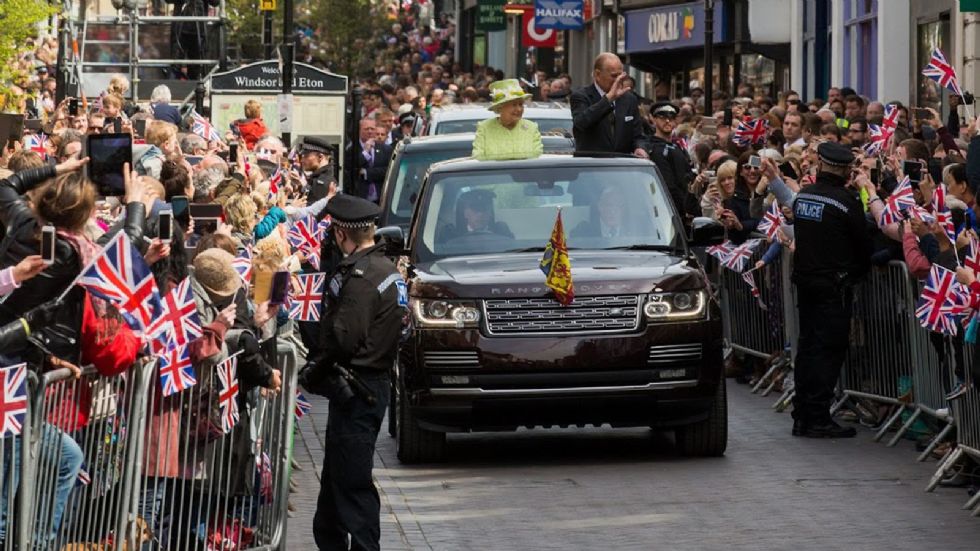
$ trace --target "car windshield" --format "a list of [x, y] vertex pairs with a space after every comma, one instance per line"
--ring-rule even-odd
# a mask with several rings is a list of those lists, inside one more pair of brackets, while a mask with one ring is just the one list
[[418, 261], [430, 261], [445, 257], [514, 252], [543, 251], [550, 238], [560, 206], [569, 250], [631, 249], [642, 250], [683, 250], [684, 241], [659, 178], [652, 167], [597, 167], [569, 166], [513, 170], [474, 171], [433, 176], [427, 187], [426, 208], [420, 212], [413, 248]]
[[389, 199], [387, 224], [394, 225], [407, 225], [411, 219], [416, 199], [424, 177], [431, 164], [455, 158], [470, 156], [471, 148], [468, 143], [462, 148], [451, 148], [420, 152], [407, 149], [398, 157], [398, 171], [393, 190]]
[[[549, 133], [565, 135], [571, 135], [573, 127], [573, 122], [571, 118], [546, 118], [526, 117], [527, 119], [536, 123], [541, 133]], [[463, 133], [473, 133], [477, 131], [477, 126], [482, 119], [470, 119], [466, 120], [460, 120], [442, 121], [438, 122], [435, 128], [435, 134], [439, 135]]]

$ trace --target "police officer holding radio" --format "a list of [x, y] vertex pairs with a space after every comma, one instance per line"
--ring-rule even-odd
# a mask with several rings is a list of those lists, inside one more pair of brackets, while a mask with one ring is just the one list
[[376, 550], [380, 548], [380, 501], [372, 479], [373, 458], [376, 442], [389, 399], [389, 373], [394, 363], [408, 302], [406, 285], [395, 266], [384, 254], [384, 243], [374, 244], [375, 220], [381, 210], [374, 203], [352, 195], [337, 195], [328, 203], [327, 212], [332, 218], [331, 236], [344, 257], [328, 280], [324, 294], [324, 314], [321, 321], [319, 348], [310, 352], [307, 364], [300, 373], [300, 382], [308, 391], [329, 397], [329, 410], [326, 451], [314, 524], [314, 538], [320, 550]]
[[868, 272], [873, 247], [862, 204], [856, 192], [848, 186], [855, 158], [847, 147], [831, 142], [825, 142], [818, 147], [818, 172], [815, 183], [796, 196], [794, 207], [796, 247], [793, 280], [797, 286], [800, 327], [799, 347], [795, 367], [795, 386], [793, 435], [820, 438], [854, 437], [857, 431], [852, 427], [842, 427], [833, 421], [829, 411], [838, 377], [849, 346], [849, 335], [852, 310], [853, 286]]

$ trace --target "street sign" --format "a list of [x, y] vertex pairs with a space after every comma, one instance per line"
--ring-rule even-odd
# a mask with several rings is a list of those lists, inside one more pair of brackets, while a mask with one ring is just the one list
[[277, 11], [277, 0], [260, 0], [260, 11]]
[[536, 27], [533, 8], [527, 7], [524, 12], [521, 19], [522, 25], [522, 43], [523, 47], [554, 48], [557, 44], [557, 32], [553, 29], [541, 29]]
[[504, 11], [506, 0], [479, 0], [477, 6], [476, 29], [488, 32], [502, 31], [506, 29], [507, 25], [506, 20], [506, 15]]
[[537, 29], [580, 30], [584, 27], [584, 9], [583, 0], [536, 0], [534, 18]]

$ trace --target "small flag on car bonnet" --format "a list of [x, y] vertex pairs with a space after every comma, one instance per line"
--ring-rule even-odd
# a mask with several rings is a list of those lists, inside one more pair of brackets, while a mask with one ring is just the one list
[[553, 290], [557, 301], [561, 304], [567, 306], [574, 300], [574, 287], [572, 279], [571, 266], [566, 243], [561, 214], [561, 209], [559, 209], [549, 242], [546, 246], [543, 257], [540, 263], [540, 268], [546, 277], [545, 282], [546, 286]]

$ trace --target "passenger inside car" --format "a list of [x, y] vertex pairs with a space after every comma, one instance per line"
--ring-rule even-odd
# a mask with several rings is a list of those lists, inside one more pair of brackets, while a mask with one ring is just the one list
[[456, 223], [444, 226], [438, 234], [437, 242], [446, 242], [474, 235], [486, 235], [491, 234], [511, 239], [515, 237], [506, 224], [495, 220], [493, 206], [495, 195], [491, 191], [478, 189], [465, 192], [460, 195], [456, 203]]
[[604, 189], [596, 202], [592, 205], [590, 219], [579, 223], [571, 232], [571, 237], [615, 238], [633, 233], [627, 223], [627, 203], [622, 191], [616, 186], [609, 186]]

